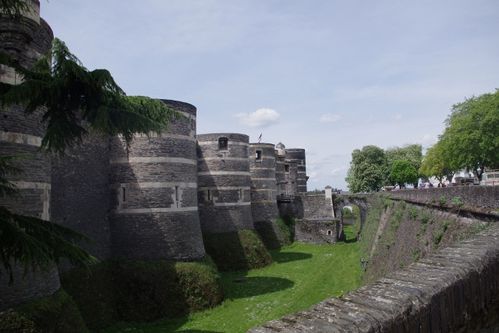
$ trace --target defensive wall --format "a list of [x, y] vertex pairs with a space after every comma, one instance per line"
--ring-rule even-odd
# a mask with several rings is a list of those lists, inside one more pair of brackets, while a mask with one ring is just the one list
[[[13, 106], [2, 110], [0, 120], [0, 156], [10, 158], [14, 157], [13, 164], [22, 172], [7, 175], [7, 179], [16, 185], [20, 195], [16, 197], [2, 198], [2, 205], [15, 213], [36, 217], [46, 220], [50, 219], [51, 166], [50, 157], [40, 151], [41, 144], [45, 129], [41, 121], [43, 114], [43, 110], [37, 110], [27, 115], [20, 106]], [[39, 17], [39, 1], [29, 1], [30, 10], [21, 14], [17, 21], [5, 19], [0, 19], [0, 50], [8, 54], [22, 66], [30, 67], [50, 50], [53, 37], [52, 31], [46, 22]], [[60, 284], [57, 270], [54, 266], [45, 273], [37, 272], [25, 275], [23, 267], [13, 264], [13, 273], [14, 283], [9, 286], [9, 275], [0, 267], [0, 310], [10, 305], [18, 304], [36, 298], [52, 294], [59, 289]], [[20, 83], [21, 79], [11, 67], [0, 65], [0, 82], [15, 85]]]
[[[489, 214], [489, 227], [470, 238], [442, 248], [402, 269], [389, 273], [379, 280], [337, 298], [328, 299], [307, 310], [265, 324], [260, 327], [248, 330], [252, 333], [338, 332], [497, 332], [499, 328], [499, 222], [495, 214]], [[433, 196], [440, 197], [438, 191], [463, 198], [472, 193], [487, 202], [482, 205], [495, 212], [499, 207], [499, 200], [495, 200], [489, 195], [494, 195], [499, 187], [495, 189], [478, 186], [472, 189], [465, 187], [454, 188], [450, 191], [446, 189], [435, 189], [423, 193], [431, 193], [432, 197], [419, 196], [419, 204], [430, 202], [429, 209], [434, 208], [430, 201]], [[408, 202], [415, 201], [412, 196]], [[420, 190], [411, 190], [415, 193]]]
[[445, 207], [467, 209], [475, 212], [488, 213], [494, 213], [499, 214], [498, 210], [499, 202], [499, 186], [486, 186], [470, 185], [468, 186], [451, 186], [443, 188], [411, 189], [402, 190], [387, 192], [392, 198], [405, 200], [409, 202]]

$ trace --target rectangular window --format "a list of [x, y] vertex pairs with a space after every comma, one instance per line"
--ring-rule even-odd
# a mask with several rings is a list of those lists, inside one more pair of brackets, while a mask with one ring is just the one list
[[207, 190], [207, 201], [212, 201], [212, 195], [211, 190]]
[[122, 201], [125, 202], [126, 200], [126, 190], [123, 186], [122, 191]]
[[289, 165], [287, 164], [285, 164], [285, 172], [289, 172]]
[[243, 194], [243, 189], [239, 189], [239, 197], [240, 201], [243, 201], [243, 197], [244, 193]]
[[227, 150], [228, 148], [228, 138], [224, 137], [222, 137], [218, 139], [218, 142], [219, 150]]
[[262, 151], [260, 150], [256, 150], [256, 155], [255, 157], [256, 161], [261, 161], [262, 157]]

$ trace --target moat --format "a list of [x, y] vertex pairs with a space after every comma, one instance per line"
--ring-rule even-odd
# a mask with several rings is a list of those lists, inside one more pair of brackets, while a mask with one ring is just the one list
[[159, 332], [224, 333], [243, 333], [252, 327], [297, 311], [303, 310], [328, 297], [337, 296], [357, 288], [361, 282], [360, 250], [359, 243], [353, 242], [354, 236], [353, 227], [348, 227], [347, 240], [352, 242], [340, 243], [332, 245], [317, 245], [301, 243], [295, 243], [280, 250], [270, 251], [274, 262], [271, 266], [246, 272], [230, 272], [222, 273], [222, 283], [226, 300], [220, 305], [212, 309], [196, 313], [184, 318], [173, 320], [167, 320], [146, 324], [136, 324], [124, 323], [104, 331], [108, 333], [128, 332], [147, 333]]

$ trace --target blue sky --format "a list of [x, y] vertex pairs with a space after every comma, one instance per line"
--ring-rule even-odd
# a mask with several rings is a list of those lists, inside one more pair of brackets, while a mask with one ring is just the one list
[[262, 132], [264, 142], [283, 143], [289, 148], [306, 148], [310, 190], [328, 185], [343, 188], [352, 150], [372, 143], [384, 148], [418, 142], [426, 147], [434, 143], [453, 104], [473, 95], [489, 92], [499, 87], [499, 1], [495, 0], [336, 1], [255, 0], [251, 1], [179, 0], [86, 0], [41, 0], [42, 16], [48, 21], [57, 37], [61, 38], [89, 69], [108, 68], [127, 94], [181, 100], [195, 105], [198, 109], [198, 133], [221, 132], [247, 133], [254, 142]]

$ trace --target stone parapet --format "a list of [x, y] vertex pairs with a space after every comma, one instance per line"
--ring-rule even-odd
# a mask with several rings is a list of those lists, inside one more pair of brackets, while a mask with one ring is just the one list
[[478, 331], [485, 327], [494, 333], [499, 327], [499, 225], [496, 223], [473, 238], [443, 249], [428, 257], [410, 265], [406, 269], [395, 272], [371, 284], [338, 298], [331, 298], [320, 303], [309, 310], [287, 316], [280, 320], [271, 321], [260, 327], [249, 330], [250, 333], [346, 332], [459, 332]]
[[452, 208], [461, 208], [481, 211], [484, 212], [496, 212], [499, 208], [499, 186], [486, 186], [471, 185], [467, 186], [453, 186], [442, 188], [414, 189], [410, 189], [387, 192], [392, 198], [405, 200], [416, 203], [435, 205]]

